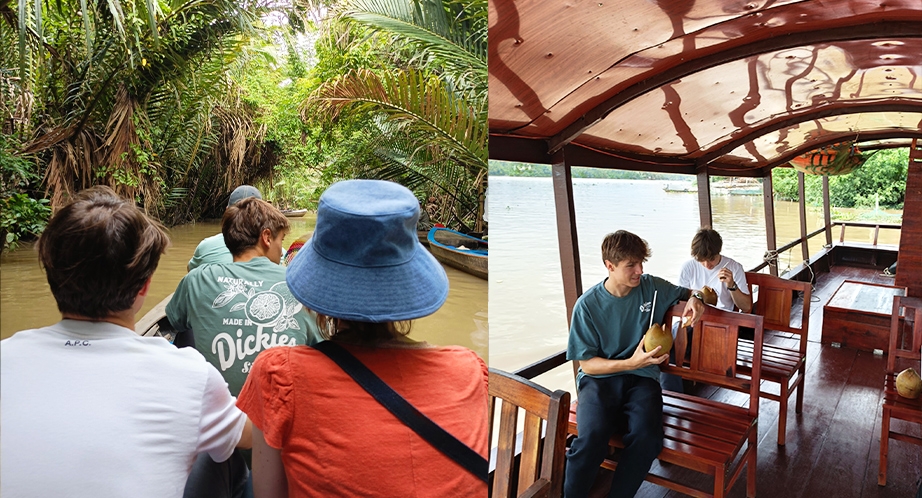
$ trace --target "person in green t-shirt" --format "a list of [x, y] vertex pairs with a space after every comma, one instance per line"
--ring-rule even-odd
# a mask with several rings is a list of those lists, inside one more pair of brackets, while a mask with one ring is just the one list
[[[206, 359], [220, 371], [233, 395], [238, 395], [258, 354], [265, 349], [278, 346], [313, 345], [321, 340], [314, 313], [305, 309], [291, 294], [285, 281], [286, 269], [279, 264], [282, 257], [282, 241], [290, 229], [287, 218], [274, 206], [252, 195], [237, 201], [232, 194], [231, 203], [225, 211], [222, 221], [223, 243], [232, 256], [232, 261], [224, 263], [206, 263], [191, 270], [180, 282], [166, 309], [167, 318], [178, 333], [176, 343], [192, 344]], [[250, 455], [246, 452], [238, 450], [224, 462], [215, 462], [206, 453], [195, 460], [183, 497], [212, 496], [211, 483], [216, 475], [235, 483], [245, 480], [247, 488], [253, 485], [247, 480]], [[233, 496], [253, 495], [251, 489], [238, 488]]]
[[681, 300], [688, 300], [683, 315], [690, 315], [693, 326], [703, 311], [703, 303], [686, 288], [674, 285], [665, 280], [643, 273], [643, 264], [651, 254], [645, 240], [630, 232], [620, 230], [606, 236], [602, 245], [602, 255], [608, 277], [585, 292], [577, 301], [573, 309], [566, 359], [579, 362], [577, 424], [580, 433], [568, 449], [564, 494], [567, 498], [586, 497], [608, 450], [608, 443], [615, 430], [623, 430], [625, 446], [613, 477], [609, 497], [633, 497], [662, 447], [663, 432], [662, 421], [663, 400], [659, 379], [659, 365], [668, 359], [668, 351], [643, 351], [643, 337], [651, 322], [662, 323], [667, 309]]
[[289, 229], [288, 220], [280, 211], [265, 201], [251, 197], [227, 208], [221, 224], [224, 241], [234, 260], [230, 263], [206, 264], [194, 269], [182, 279], [166, 309], [167, 316], [179, 335], [192, 333], [195, 348], [222, 373], [233, 395], [238, 394], [257, 355], [263, 350], [277, 346], [312, 345], [321, 340], [314, 315], [305, 309], [291, 294], [285, 281], [285, 268], [279, 265], [282, 254], [282, 242]]

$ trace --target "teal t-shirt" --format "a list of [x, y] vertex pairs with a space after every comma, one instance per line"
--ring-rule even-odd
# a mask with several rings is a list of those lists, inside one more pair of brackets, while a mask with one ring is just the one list
[[172, 325], [180, 332], [193, 333], [197, 350], [222, 373], [233, 395], [237, 396], [258, 353], [274, 346], [313, 345], [321, 340], [314, 314], [305, 309], [291, 294], [285, 281], [285, 268], [274, 263], [265, 257], [258, 257], [249, 261], [225, 264], [206, 264], [191, 271], [182, 279], [165, 311]]
[[[655, 291], [656, 301], [654, 321], [661, 324], [668, 308], [689, 295], [689, 289], [672, 284], [660, 278], [644, 274], [638, 287], [633, 288], [625, 297], [615, 297], [604, 288], [604, 280], [591, 288], [578, 299], [573, 311], [568, 342], [567, 360], [586, 360], [596, 357], [611, 359], [629, 359], [650, 325], [650, 315]], [[596, 375], [592, 377], [608, 377], [627, 373], [659, 380], [659, 366], [652, 365], [636, 370], [604, 375]], [[580, 368], [577, 380], [577, 387], [584, 374]]]
[[187, 266], [188, 270], [190, 271], [206, 263], [219, 264], [228, 264], [233, 262], [233, 258], [224, 241], [223, 234], [220, 233], [202, 240], [195, 249], [194, 253]]

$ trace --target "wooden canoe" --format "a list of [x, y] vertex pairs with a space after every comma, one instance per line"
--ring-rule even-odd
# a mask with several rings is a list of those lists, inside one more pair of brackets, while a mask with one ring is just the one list
[[174, 294], [171, 293], [153, 308], [149, 311], [140, 319], [136, 321], [135, 328], [136, 333], [142, 336], [158, 336], [163, 337], [173, 344], [176, 337], [176, 332], [166, 316], [165, 309]]
[[428, 233], [429, 250], [437, 260], [447, 265], [483, 279], [487, 279], [488, 273], [488, 243], [484, 240], [445, 228], [433, 227]]
[[291, 218], [301, 218], [307, 213], [308, 209], [301, 209], [297, 210], [282, 210], [282, 212], [286, 217]]

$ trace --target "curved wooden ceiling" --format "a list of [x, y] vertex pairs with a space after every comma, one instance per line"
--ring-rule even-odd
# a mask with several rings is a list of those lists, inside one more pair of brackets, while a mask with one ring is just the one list
[[552, 153], [563, 150], [572, 165], [694, 173], [706, 169], [717, 174], [758, 176], [798, 155], [824, 145], [852, 139], [872, 147], [900, 145], [922, 135], [922, 0], [825, 0], [799, 1], [661, 0], [490, 0], [489, 39], [489, 121], [491, 158], [550, 163]]

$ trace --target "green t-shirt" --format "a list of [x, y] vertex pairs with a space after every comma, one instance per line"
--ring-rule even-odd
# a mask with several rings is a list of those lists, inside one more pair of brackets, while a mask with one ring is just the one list
[[[611, 359], [627, 359], [631, 357], [649, 326], [653, 298], [656, 291], [656, 301], [654, 321], [661, 324], [669, 307], [688, 296], [689, 290], [672, 284], [660, 278], [644, 274], [638, 287], [633, 288], [625, 297], [615, 297], [604, 288], [604, 280], [591, 288], [580, 297], [574, 307], [568, 341], [567, 360], [586, 360], [596, 357]], [[597, 375], [593, 377], [607, 377], [626, 373], [658, 379], [660, 372], [656, 364], [636, 370], [605, 375]], [[580, 368], [577, 385], [584, 374]]]
[[206, 263], [219, 264], [228, 264], [233, 262], [233, 258], [224, 241], [223, 234], [221, 233], [205, 238], [199, 243], [194, 252], [193, 256], [186, 267], [190, 271]]
[[321, 340], [314, 314], [306, 310], [291, 294], [285, 282], [285, 269], [264, 257], [258, 257], [246, 262], [223, 264], [206, 264], [191, 271], [182, 279], [166, 309], [167, 317], [179, 333], [191, 331], [194, 335], [196, 349], [223, 374], [233, 396], [238, 394], [257, 355], [263, 350], [274, 346], [313, 345]]

